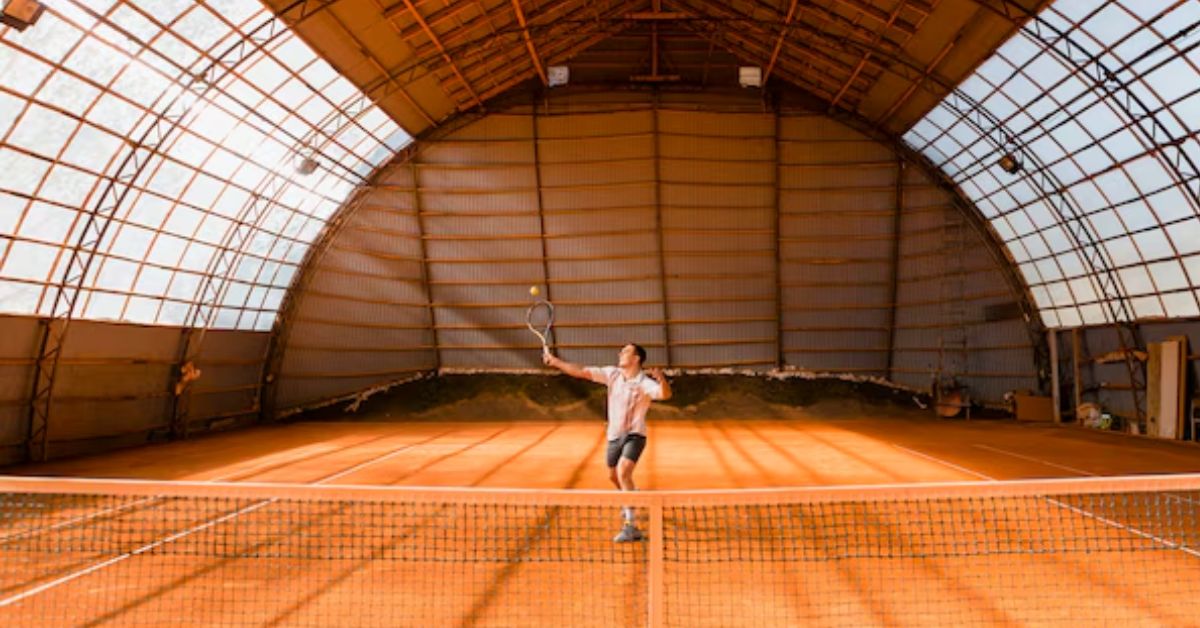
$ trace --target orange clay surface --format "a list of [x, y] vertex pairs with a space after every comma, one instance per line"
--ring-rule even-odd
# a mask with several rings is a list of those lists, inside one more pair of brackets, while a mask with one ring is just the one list
[[[448, 507], [388, 516], [386, 523], [410, 531], [396, 537], [355, 507], [317, 506], [304, 530], [198, 545], [205, 549], [232, 543], [219, 557], [152, 551], [97, 568], [115, 554], [65, 548], [0, 569], [0, 625], [642, 625], [645, 616], [647, 543], [615, 545], [610, 540], [620, 523], [611, 506], [592, 517], [544, 507], [514, 511], [521, 523], [505, 534], [487, 525], [488, 510], [467, 512], [467, 524], [448, 538], [433, 533]], [[1165, 551], [1024, 553], [967, 556], [941, 550], [983, 544], [971, 526], [1019, 542], [1036, 526], [1055, 534], [1117, 540], [1142, 538], [1103, 521], [1137, 519], [1119, 505], [1101, 514], [1076, 514], [1071, 505], [1038, 503], [1015, 518], [996, 513], [987, 502], [961, 508], [933, 540], [917, 520], [925, 514], [886, 504], [803, 514], [822, 530], [801, 533], [769, 519], [766, 531], [739, 527], [758, 512], [729, 511], [724, 521], [690, 524], [677, 514], [665, 516], [687, 534], [710, 538], [716, 562], [668, 559], [664, 577], [665, 621], [672, 625], [1080, 625], [1198, 625], [1194, 582], [1200, 582], [1200, 556]], [[634, 477], [642, 490], [726, 489], [1052, 478], [1200, 471], [1200, 447], [1074, 429], [999, 421], [949, 421], [893, 410], [877, 417], [849, 414], [816, 418], [771, 406], [760, 420], [651, 420], [648, 447]], [[5, 470], [9, 474], [176, 480], [354, 485], [608, 489], [602, 426], [598, 421], [568, 421], [303, 423], [252, 429], [84, 458]], [[860, 550], [796, 564], [771, 560], [780, 543], [807, 543], [818, 537], [826, 545], [937, 547], [923, 556], [887, 557]], [[211, 535], [232, 512], [240, 526], [270, 527], [277, 504], [248, 503], [189, 514], [182, 527], [207, 526], [177, 544]], [[348, 528], [364, 538], [348, 558], [312, 561], [305, 544], [334, 543]], [[181, 528], [178, 521], [161, 529], [137, 530], [131, 547], [158, 542]], [[442, 547], [459, 559], [380, 560], [412, 552]], [[56, 517], [93, 517], [101, 505], [83, 504]], [[583, 541], [574, 549], [560, 547], [557, 535]], [[464, 539], [493, 538], [492, 550]], [[397, 615], [392, 604], [411, 607], [411, 613]], [[1189, 526], [1198, 525], [1193, 502]]]

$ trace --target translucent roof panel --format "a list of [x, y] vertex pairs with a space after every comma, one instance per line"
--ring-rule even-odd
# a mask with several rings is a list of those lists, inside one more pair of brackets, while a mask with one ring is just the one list
[[73, 316], [157, 324], [203, 324], [195, 312], [209, 312], [207, 323], [220, 328], [269, 329], [286, 290], [311, 242], [354, 190], [412, 139], [256, 0], [42, 0], [48, 8], [37, 23], [23, 32], [0, 26], [0, 276], [0, 312], [49, 314], [72, 250], [87, 238], [87, 217], [98, 210], [111, 217], [83, 285]]
[[[1200, 28], [1200, 3], [1149, 2], [1133, 0], [1058, 0], [1025, 26], [952, 94], [909, 130], [903, 139], [950, 175], [991, 224], [1019, 266], [1047, 327], [1065, 327], [1127, 319], [1200, 317], [1200, 273], [1194, 259], [1200, 251], [1200, 191], [1195, 166], [1200, 163]], [[1022, 169], [1012, 174], [999, 167], [1000, 156], [1013, 153]]]

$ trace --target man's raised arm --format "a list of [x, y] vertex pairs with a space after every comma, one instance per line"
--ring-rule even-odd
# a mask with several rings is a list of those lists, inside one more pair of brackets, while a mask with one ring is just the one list
[[593, 381], [593, 379], [589, 372], [583, 367], [563, 360], [553, 355], [547, 351], [543, 355], [543, 360], [546, 365], [551, 366], [558, 369], [566, 374], [576, 378]]

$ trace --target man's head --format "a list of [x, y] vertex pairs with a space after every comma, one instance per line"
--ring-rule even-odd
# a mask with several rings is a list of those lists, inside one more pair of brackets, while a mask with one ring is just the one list
[[619, 354], [619, 359], [618, 366], [624, 368], [632, 366], [636, 366], [640, 367], [643, 365], [647, 355], [645, 349], [639, 345], [634, 343], [630, 343], [623, 346]]

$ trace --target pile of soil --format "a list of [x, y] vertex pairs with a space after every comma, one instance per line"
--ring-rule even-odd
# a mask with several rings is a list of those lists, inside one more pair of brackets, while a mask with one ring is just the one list
[[[352, 413], [346, 413], [346, 404], [338, 404], [292, 416], [294, 420], [414, 421], [605, 420], [605, 387], [562, 375], [486, 374], [450, 374], [410, 381], [368, 398]], [[837, 379], [773, 378], [764, 376], [700, 374], [671, 377], [672, 399], [654, 404], [650, 414], [653, 419], [776, 419], [800, 416], [830, 418], [870, 415], [909, 415], [920, 411], [909, 392], [870, 382]]]

